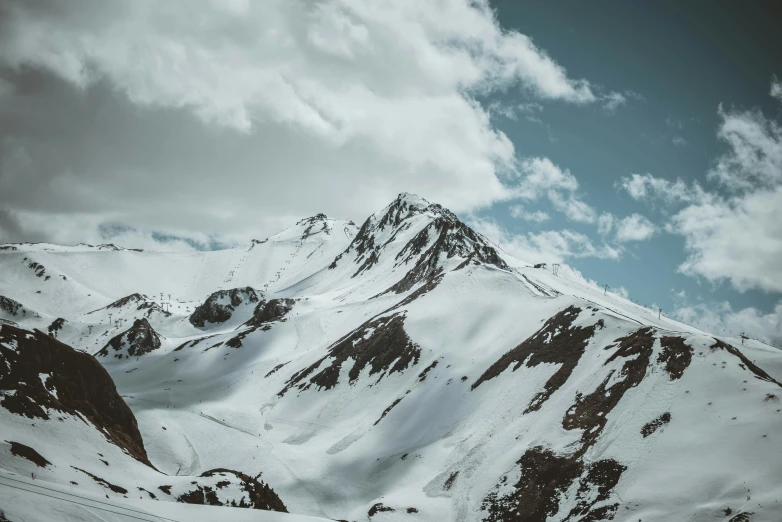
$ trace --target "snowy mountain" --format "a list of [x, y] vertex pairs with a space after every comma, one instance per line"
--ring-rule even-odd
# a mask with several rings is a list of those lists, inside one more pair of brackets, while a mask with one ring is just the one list
[[782, 352], [757, 342], [716, 336], [664, 317], [562, 271], [557, 275], [507, 255], [443, 207], [404, 193], [359, 226], [319, 214], [265, 240], [228, 250], [182, 254], [102, 247], [20, 244], [0, 246], [0, 465], [0, 505], [8, 520], [81, 520], [120, 520], [128, 510], [180, 520], [244, 519], [250, 510], [233, 509], [232, 505], [296, 513], [261, 513], [247, 520], [306, 520], [308, 516], [339, 520], [582, 521], [781, 521], [782, 460], [777, 449], [782, 432]]

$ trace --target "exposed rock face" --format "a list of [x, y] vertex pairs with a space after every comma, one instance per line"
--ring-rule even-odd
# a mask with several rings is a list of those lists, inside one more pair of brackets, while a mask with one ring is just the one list
[[50, 419], [50, 412], [55, 411], [72, 415], [80, 414], [105, 435], [109, 441], [123, 449], [136, 459], [150, 466], [136, 420], [131, 411], [119, 395], [111, 378], [101, 364], [90, 355], [79, 352], [38, 330], [30, 331], [7, 325], [0, 325], [0, 391], [2, 398], [0, 405], [15, 414], [46, 420]]
[[106, 306], [107, 309], [112, 309], [123, 308], [127, 306], [136, 306], [146, 301], [147, 297], [139, 293], [135, 293], [119, 299]]
[[151, 300], [145, 295], [138, 293], [134, 293], [119, 299], [102, 308], [95, 310], [89, 313], [94, 313], [100, 310], [122, 310], [124, 309], [141, 311], [146, 309], [145, 316], [149, 318], [154, 311], [168, 317], [172, 314], [165, 310], [157, 303]]
[[645, 377], [653, 350], [654, 340], [654, 331], [647, 326], [623, 338], [617, 339], [618, 348], [606, 362], [606, 365], [616, 360], [622, 361], [622, 367], [620, 371], [612, 370], [598, 387], [591, 394], [578, 396], [576, 402], [568, 411], [563, 419], [563, 427], [569, 430], [582, 429], [583, 450], [596, 441], [606, 424], [608, 415], [617, 405], [627, 391], [640, 383]]
[[265, 324], [281, 320], [288, 314], [295, 304], [295, 299], [279, 298], [266, 301], [261, 301], [256, 307], [251, 318], [243, 324], [249, 326], [259, 327]]
[[0, 295], [0, 311], [3, 311], [12, 316], [16, 317], [20, 315], [26, 315], [26, 310], [24, 306], [20, 303], [12, 299]]
[[116, 358], [130, 357], [139, 356], [157, 349], [161, 346], [160, 336], [154, 330], [146, 318], [135, 320], [132, 327], [111, 339], [96, 355], [103, 357], [108, 356], [113, 351]]
[[642, 436], [645, 438], [649, 436], [670, 422], [671, 416], [669, 412], [665, 412], [655, 419], [644, 425], [641, 431]]
[[66, 321], [64, 318], [57, 318], [49, 325], [47, 329], [49, 334], [56, 337], [58, 332], [62, 329]]
[[307, 226], [306, 227], [302, 235], [301, 239], [304, 240], [311, 236], [322, 233], [330, 236], [331, 230], [325, 214], [320, 213], [316, 215], [299, 221], [297, 225]]
[[197, 327], [202, 328], [208, 323], [221, 323], [229, 320], [236, 308], [244, 303], [255, 303], [259, 301], [257, 293], [249, 287], [226, 290], [221, 290], [210, 295], [204, 303], [196, 308], [189, 318], [190, 323]]
[[[232, 470], [219, 468], [208, 471], [201, 475], [195, 489], [179, 494], [176, 498], [178, 502], [194, 504], [204, 504], [221, 506], [225, 505], [282, 512], [288, 512], [284, 503], [272, 488], [262, 481], [258, 480], [260, 475], [252, 477], [241, 472]], [[161, 490], [165, 491], [164, 487], [170, 491], [171, 487], [162, 486]]]
[[603, 326], [602, 320], [588, 326], [572, 326], [582, 310], [571, 306], [549, 319], [542, 328], [519, 345], [505, 354], [484, 373], [472, 386], [473, 390], [483, 383], [497, 376], [513, 364], [513, 372], [524, 364], [528, 367], [534, 367], [541, 363], [558, 363], [562, 365], [546, 383], [543, 389], [533, 398], [526, 411], [527, 412], [538, 410], [545, 401], [566, 382], [577, 365], [596, 329]]
[[[571, 487], [574, 482], [578, 481], [577, 504], [561, 521], [595, 521], [612, 520], [618, 507], [617, 503], [595, 506], [608, 500], [611, 492], [618, 482], [626, 467], [611, 459], [602, 460], [586, 465], [578, 456], [568, 455], [557, 455], [548, 448], [537, 446], [527, 450], [517, 463], [520, 468], [520, 477], [517, 483], [507, 485], [511, 487], [508, 494], [502, 495], [495, 491], [489, 494], [481, 507], [489, 514], [484, 520], [495, 522], [515, 521], [524, 522], [543, 522], [559, 513], [561, 500]], [[501, 480], [501, 484], [505, 484], [509, 478], [506, 474]]]
[[430, 215], [431, 221], [410, 240], [395, 257], [394, 266], [412, 265], [403, 278], [386, 291], [398, 293], [406, 292], [419, 283], [433, 281], [442, 273], [444, 260], [458, 257], [466, 260], [461, 264], [470, 263], [492, 265], [501, 269], [509, 268], [489, 242], [458, 219], [452, 212], [437, 204], [432, 204], [421, 198], [407, 194], [401, 194], [380, 214], [373, 215], [366, 220], [348, 248], [334, 260], [330, 268], [335, 268], [342, 257], [351, 252], [355, 252], [355, 262], [358, 266], [354, 277], [370, 269], [386, 254], [385, 247], [396, 239], [399, 234], [409, 229], [412, 225], [410, 218], [423, 214]]
[[52, 464], [47, 459], [40, 455], [37, 451], [30, 447], [20, 443], [12, 441], [5, 441], [10, 444], [10, 448], [11, 454], [23, 458], [32, 462], [39, 467], [45, 467]]
[[665, 336], [660, 338], [662, 349], [658, 357], [658, 362], [665, 364], [665, 369], [673, 381], [674, 380], [681, 378], [684, 372], [691, 362], [693, 353], [693, 349], [685, 343], [682, 337]]
[[[286, 387], [278, 394], [281, 396], [294, 386], [305, 389], [314, 384], [321, 388], [330, 389], [338, 384], [342, 364], [349, 359], [354, 360], [348, 375], [351, 383], [357, 380], [363, 369], [369, 367], [369, 375], [380, 374], [378, 381], [385, 375], [400, 372], [417, 363], [420, 357], [420, 347], [411, 341], [404, 329], [404, 315], [398, 314], [369, 321], [333, 345], [329, 350], [329, 354], [312, 365], [294, 374], [288, 381]], [[304, 379], [320, 367], [326, 360], [330, 360], [328, 365], [304, 383]]]

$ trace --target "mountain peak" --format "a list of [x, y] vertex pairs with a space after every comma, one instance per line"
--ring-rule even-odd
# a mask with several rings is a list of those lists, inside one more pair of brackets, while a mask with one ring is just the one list
[[366, 220], [348, 248], [334, 260], [330, 268], [336, 268], [341, 258], [346, 254], [350, 254], [358, 268], [353, 277], [386, 260], [390, 263], [389, 269], [393, 272], [398, 268], [404, 275], [387, 290], [399, 293], [412, 289], [416, 284], [433, 281], [444, 272], [470, 263], [491, 265], [506, 271], [508, 266], [491, 245], [484, 238], [462, 222], [449, 210], [413, 194], [402, 193], [381, 211], [371, 216]]

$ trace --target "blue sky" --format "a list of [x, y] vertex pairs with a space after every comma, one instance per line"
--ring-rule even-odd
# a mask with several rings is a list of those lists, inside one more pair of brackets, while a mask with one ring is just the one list
[[[487, 96], [484, 103], [498, 103], [506, 107], [533, 104], [532, 112], [518, 111], [509, 118], [497, 113], [495, 123], [514, 142], [518, 155], [546, 156], [559, 166], [570, 170], [580, 181], [584, 201], [597, 209], [623, 216], [638, 212], [662, 225], [672, 210], [635, 200], [615, 184], [628, 175], [647, 173], [670, 180], [695, 181], [718, 192], [722, 191], [706, 175], [727, 147], [717, 136], [720, 106], [759, 110], [769, 116], [779, 115], [782, 105], [769, 95], [770, 84], [775, 74], [782, 74], [782, 43], [775, 17], [760, 3], [739, 5], [671, 2], [596, 3], [568, 2], [558, 8], [548, 4], [500, 1], [493, 3], [503, 27], [518, 30], [530, 36], [574, 76], [586, 78], [624, 93], [628, 101], [611, 111], [602, 106], [573, 107], [554, 102], [537, 101], [516, 90]], [[686, 258], [684, 237], [663, 231], [646, 240], [632, 243], [618, 260], [587, 258], [572, 261], [586, 276], [613, 287], [623, 286], [642, 304], [656, 303], [670, 313], [686, 303], [675, 295], [685, 290], [687, 303], [729, 301], [735, 309], [754, 307], [771, 313], [781, 294], [760, 289], [736, 290], [729, 282], [682, 274], [678, 269]], [[543, 223], [515, 219], [508, 213], [512, 204], [495, 206], [485, 212], [513, 233], [570, 228], [599, 239], [592, 224], [573, 223], [541, 201], [527, 210], [546, 212], [551, 218]]]
[[444, 0], [438, 2], [355, 0], [224, 1], [21, 1], [0, 3], [0, 241], [113, 242], [130, 247], [180, 249], [220, 247], [270, 235], [316, 212], [360, 222], [404, 191], [415, 193], [448, 207], [521, 259], [566, 263], [599, 283], [627, 291], [632, 299], [703, 324], [782, 341], [782, 148], [782, 40], [778, 26], [781, 9], [765, 2], [535, 2]]

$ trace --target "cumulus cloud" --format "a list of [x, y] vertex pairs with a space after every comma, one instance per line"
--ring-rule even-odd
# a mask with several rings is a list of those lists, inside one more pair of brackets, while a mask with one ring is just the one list
[[579, 184], [575, 176], [567, 169], [563, 169], [547, 158], [539, 157], [527, 158], [520, 163], [519, 173], [522, 177], [514, 192], [514, 196], [529, 200], [546, 197], [556, 211], [563, 213], [571, 221], [592, 223], [597, 220], [597, 213], [592, 207], [580, 199], [578, 192]]
[[404, 0], [397, 2], [330, 0], [315, 3], [302, 1], [220, 2], [201, 0], [178, 2], [76, 0], [68, 3], [11, 1], [0, 4], [0, 73], [8, 85], [0, 99], [0, 204], [42, 213], [78, 211], [99, 218], [110, 212], [115, 219], [142, 228], [151, 223], [177, 229], [255, 232], [263, 221], [288, 212], [300, 216], [318, 210], [359, 220], [383, 205], [403, 187], [462, 212], [514, 197], [514, 188], [507, 181], [517, 169], [514, 146], [504, 134], [493, 127], [489, 112], [475, 98], [496, 90], [521, 89], [527, 98], [577, 104], [598, 103], [603, 95], [586, 79], [575, 78], [527, 36], [501, 27], [488, 1], [457, 0], [432, 3]]
[[546, 212], [540, 211], [527, 211], [523, 205], [517, 204], [509, 207], [509, 212], [512, 217], [526, 221], [537, 223], [548, 221], [550, 217]]
[[598, 219], [598, 233], [602, 236], [608, 235], [613, 229], [615, 220], [614, 216], [610, 213], [605, 212], [600, 215]]
[[662, 201], [668, 204], [689, 202], [697, 200], [703, 196], [703, 192], [698, 184], [689, 185], [679, 178], [674, 183], [664, 178], [656, 177], [649, 173], [641, 174], [635, 173], [628, 177], [623, 177], [615, 186], [624, 190], [635, 200], [651, 202]]
[[616, 259], [620, 258], [620, 251], [606, 244], [597, 245], [586, 235], [571, 230], [545, 231], [537, 233], [513, 234], [498, 224], [494, 219], [474, 217], [468, 223], [514, 257], [529, 263], [545, 262], [550, 263], [563, 262], [569, 259], [587, 258]]
[[712, 303], [703, 303], [695, 305], [689, 305], [683, 304], [674, 310], [674, 316], [686, 323], [693, 324], [705, 330], [719, 334], [737, 336], [743, 332], [751, 338], [755, 338], [778, 347], [782, 347], [782, 302], [777, 303], [771, 312], [765, 313], [754, 307], [748, 307], [735, 312], [727, 301]]
[[636, 213], [617, 221], [616, 226], [616, 239], [620, 242], [643, 241], [652, 237], [658, 229], [648, 218]]
[[[696, 183], [689, 186], [681, 180], [671, 181], [648, 174], [635, 174], [621, 180], [618, 186], [635, 199], [676, 205], [680, 208], [664, 227], [667, 231], [684, 237], [687, 258], [678, 268], [685, 274], [704, 277], [711, 281], [727, 281], [740, 291], [758, 289], [770, 292], [782, 292], [782, 231], [779, 225], [782, 220], [782, 124], [756, 110], [725, 109], [721, 105], [717, 111], [721, 120], [716, 136], [725, 144], [725, 151], [718, 157], [709, 173], [709, 179], [716, 186], [707, 192]], [[779, 83], [773, 80], [771, 88], [772, 96], [779, 88]]]
[[770, 94], [773, 97], [782, 102], [782, 82], [780, 82], [775, 78], [774, 78], [771, 85]]
[[617, 108], [627, 103], [627, 98], [623, 94], [616, 92], [612, 92], [603, 99], [604, 103], [603, 107], [609, 112], [615, 112]]

